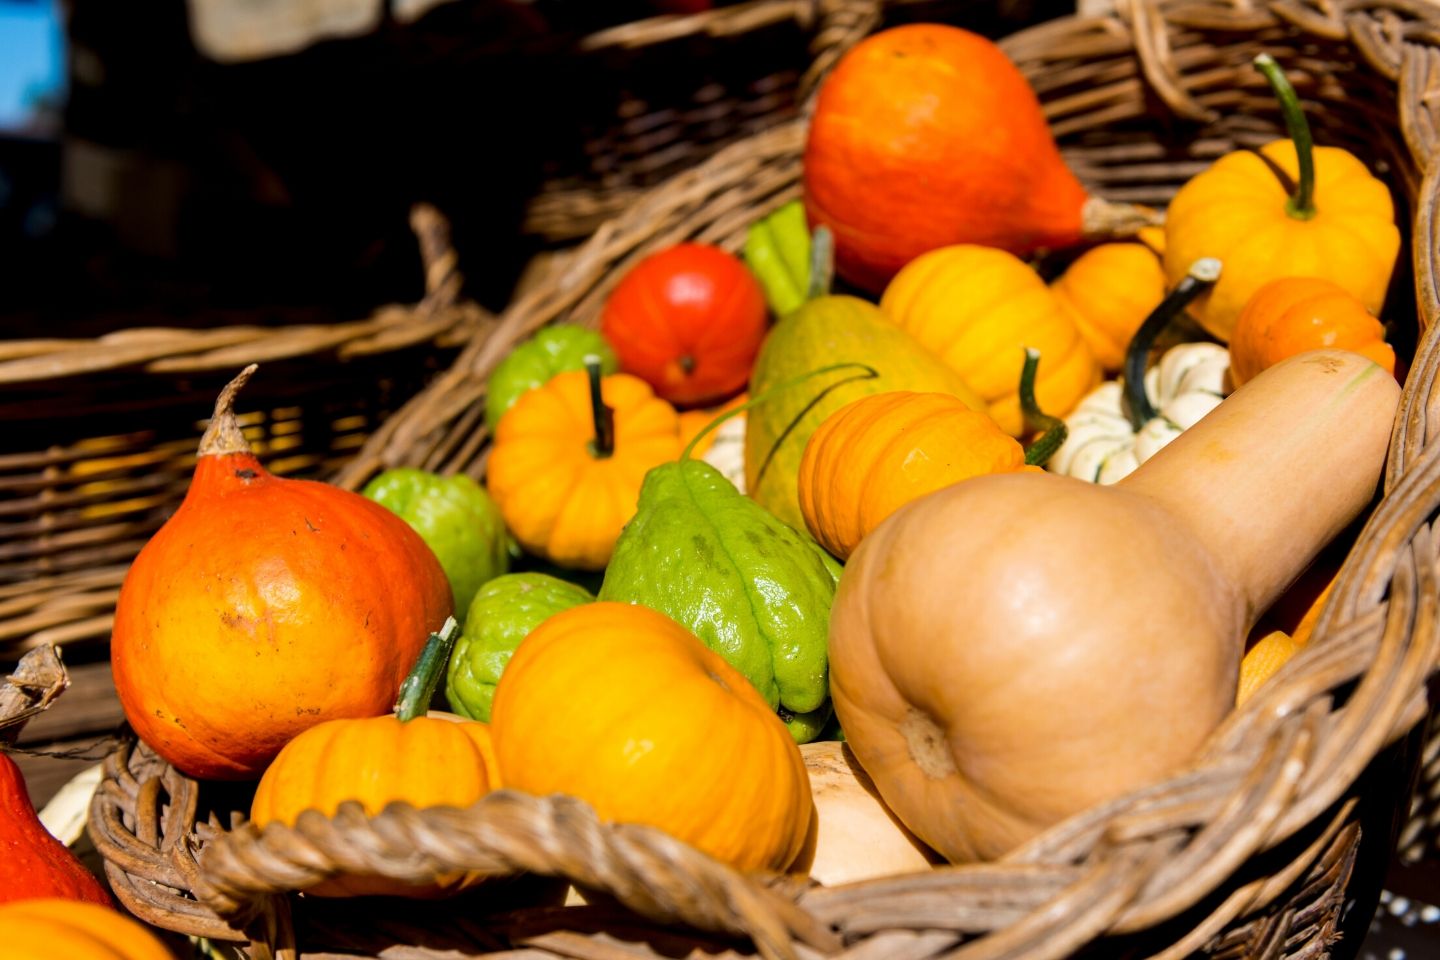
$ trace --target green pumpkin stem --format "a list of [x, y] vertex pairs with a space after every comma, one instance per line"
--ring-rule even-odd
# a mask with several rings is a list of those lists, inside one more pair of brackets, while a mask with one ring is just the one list
[[1156, 339], [1185, 308], [1219, 279], [1222, 267], [1218, 259], [1208, 257], [1195, 260], [1186, 275], [1143, 322], [1130, 341], [1124, 359], [1122, 375], [1128, 418], [1136, 433], [1159, 414], [1146, 394], [1144, 380], [1150, 352]]
[[829, 295], [833, 284], [834, 268], [834, 238], [829, 228], [822, 225], [816, 227], [813, 233], [811, 247], [809, 280], [806, 296], [807, 301], [814, 300]]
[[595, 436], [590, 445], [590, 450], [593, 456], [603, 459], [613, 455], [615, 442], [613, 409], [604, 403], [602, 393], [602, 372], [600, 358], [588, 355], [584, 361], [588, 376]]
[[711, 433], [728, 420], [766, 401], [775, 394], [799, 385], [817, 376], [843, 369], [854, 368], [864, 371], [857, 376], [843, 379], [828, 387], [804, 410], [806, 411], [830, 390], [842, 384], [858, 379], [873, 379], [879, 377], [879, 372], [870, 366], [856, 362], [843, 362], [815, 369], [774, 385], [735, 408], [722, 412], [700, 430], [685, 447], [680, 457], [681, 463], [690, 459], [694, 448], [701, 439]]
[[1035, 396], [1034, 387], [1041, 352], [1033, 348], [1026, 347], [1019, 388], [1019, 396], [1025, 424], [1027, 428], [1040, 434], [1026, 450], [1024, 461], [1027, 465], [1043, 466], [1064, 443], [1068, 434], [1068, 429], [1063, 419], [1044, 413], [1039, 407]]
[[1295, 189], [1287, 202], [1286, 211], [1292, 218], [1304, 220], [1313, 218], [1317, 212], [1314, 202], [1315, 177], [1312, 134], [1296, 91], [1278, 64], [1269, 54], [1261, 53], [1254, 58], [1253, 65], [1266, 77], [1279, 101], [1283, 118], [1296, 152], [1299, 176]]
[[448, 617], [438, 633], [431, 633], [419, 657], [400, 687], [395, 712], [400, 721], [407, 722], [426, 713], [441, 679], [444, 674], [459, 632], [457, 621], [452, 617]]

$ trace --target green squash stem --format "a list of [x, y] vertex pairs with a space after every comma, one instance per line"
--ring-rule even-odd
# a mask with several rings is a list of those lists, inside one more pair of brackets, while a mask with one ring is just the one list
[[1218, 280], [1222, 269], [1221, 261], [1207, 256], [1192, 263], [1187, 274], [1143, 322], [1130, 341], [1125, 355], [1122, 373], [1128, 418], [1133, 429], [1137, 432], [1159, 413], [1146, 395], [1144, 379], [1150, 351], [1159, 334], [1194, 300]]
[[[830, 391], [843, 384], [858, 380], [879, 378], [879, 372], [870, 366], [856, 362], [843, 362], [815, 369], [774, 385], [741, 405], [720, 414], [701, 429], [684, 448], [680, 458], [681, 462], [689, 460], [697, 443], [728, 420], [764, 402], [775, 394], [794, 387], [823, 374], [854, 367], [863, 372], [854, 377], [848, 377], [826, 387], [806, 406], [792, 423], [790, 428]], [[786, 436], [782, 432], [781, 441]]]
[[1253, 65], [1266, 77], [1278, 99], [1288, 134], [1295, 147], [1299, 175], [1297, 184], [1286, 205], [1286, 212], [1292, 218], [1306, 220], [1313, 218], [1317, 212], [1314, 202], [1315, 178], [1312, 135], [1297, 94], [1284, 72], [1269, 54], [1261, 53], [1254, 58]]
[[815, 228], [812, 239], [811, 248], [809, 283], [806, 294], [806, 301], [814, 300], [829, 295], [833, 284], [834, 268], [834, 244], [833, 235], [829, 228], [822, 225]]
[[419, 657], [400, 687], [395, 712], [400, 721], [407, 722], [426, 713], [446, 668], [459, 633], [458, 625], [454, 617], [448, 617], [438, 633], [431, 633]]
[[1019, 388], [1019, 395], [1023, 416], [1027, 428], [1040, 434], [1025, 452], [1024, 462], [1028, 465], [1043, 466], [1063, 444], [1068, 434], [1068, 428], [1062, 419], [1045, 413], [1039, 407], [1033, 390], [1041, 352], [1026, 346]]
[[588, 355], [584, 361], [588, 376], [595, 435], [589, 446], [592, 455], [601, 459], [608, 458], [613, 454], [615, 441], [613, 409], [607, 406], [603, 401], [601, 385], [602, 370], [600, 358]]

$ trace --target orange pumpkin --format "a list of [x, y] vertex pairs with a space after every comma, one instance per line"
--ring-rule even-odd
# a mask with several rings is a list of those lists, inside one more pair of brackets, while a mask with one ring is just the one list
[[175, 960], [163, 943], [138, 922], [107, 907], [67, 899], [43, 898], [26, 900], [0, 905], [0, 942], [5, 945], [5, 960]]
[[1108, 243], [1092, 248], [1072, 263], [1049, 287], [1073, 321], [1103, 370], [1112, 374], [1122, 367], [1127, 345], [1144, 320], [1163, 300], [1166, 288], [1165, 275], [1159, 258], [1148, 245], [1137, 243]]
[[1384, 328], [1359, 299], [1331, 280], [1313, 277], [1284, 277], [1266, 283], [1247, 301], [1238, 318], [1229, 344], [1231, 380], [1237, 388], [1261, 371], [1290, 356], [1316, 349], [1332, 347], [1362, 354], [1393, 374], [1396, 361], [1394, 350], [1384, 341]]
[[[402, 685], [395, 715], [355, 719], [338, 719], [312, 727], [287, 744], [261, 778], [251, 805], [251, 820], [259, 829], [272, 822], [293, 826], [303, 811], [314, 810], [325, 816], [334, 816], [343, 802], [358, 802], [369, 817], [378, 814], [391, 802], [404, 802], [418, 808], [438, 806], [467, 807], [500, 785], [489, 726], [441, 711], [422, 716], [444, 672], [459, 629], [452, 617], [439, 634], [432, 634], [422, 655]], [[454, 892], [477, 878], [458, 874], [418, 885], [404, 884], [387, 878], [349, 875], [319, 884], [305, 892], [322, 896], [385, 895], [425, 897]]]
[[[984, 414], [973, 411], [952, 396], [935, 393], [891, 392], [866, 396], [847, 405], [826, 419], [811, 437], [802, 458], [799, 477], [799, 505], [811, 535], [834, 556], [846, 560], [866, 535], [903, 505], [949, 485], [980, 475], [1042, 469], [1038, 465], [1063, 442], [1063, 429], [1033, 446], [1031, 455]], [[1032, 355], [1026, 365], [1022, 393], [1030, 396], [1037, 362]]]
[[514, 537], [526, 549], [564, 567], [599, 571], [607, 564], [623, 526], [635, 512], [644, 475], [655, 465], [677, 459], [682, 448], [679, 423], [675, 409], [657, 397], [644, 381], [624, 373], [602, 378], [596, 365], [589, 372], [563, 372], [525, 395], [500, 419], [488, 465], [488, 487]]
[[126, 716], [136, 733], [179, 770], [201, 779], [246, 779], [258, 776], [286, 743], [305, 730], [329, 719], [381, 715], [391, 708], [395, 692], [427, 640], [452, 612], [451, 589], [437, 558], [416, 532], [389, 510], [357, 494], [322, 483], [276, 477], [267, 472], [249, 449], [233, 413], [234, 396], [255, 369], [252, 365], [223, 390], [201, 445], [193, 479], [182, 505], [141, 551], [125, 578], [117, 604], [111, 651], [116, 688]]
[[1100, 369], [1075, 324], [1037, 274], [1018, 258], [999, 249], [966, 244], [930, 251], [905, 266], [885, 290], [880, 305], [884, 314], [946, 363], [987, 403], [988, 413], [1007, 434], [1018, 437], [1025, 431], [1017, 386], [1027, 348], [1037, 349], [1046, 359], [1045, 368], [1035, 383], [1040, 406], [1057, 417], [1067, 415], [1100, 380]]
[[834, 231], [837, 274], [864, 289], [877, 293], [903, 265], [930, 250], [961, 243], [984, 244], [1019, 254], [1070, 245], [1131, 220], [1136, 227], [1145, 220], [1134, 210], [1091, 198], [1062, 160], [1039, 103], [1026, 79], [995, 43], [976, 34], [940, 24], [913, 24], [882, 31], [859, 43], [843, 56], [820, 88], [803, 157], [804, 201], [810, 222]]
[[805, 841], [814, 807], [801, 754], [786, 727], [752, 685], [720, 656], [670, 618], [641, 606], [599, 601], [559, 613], [534, 630], [519, 646], [498, 683], [491, 715], [500, 776], [506, 787], [538, 795], [571, 794], [592, 805], [602, 820], [652, 825], [739, 869], [783, 869], [795, 860]]

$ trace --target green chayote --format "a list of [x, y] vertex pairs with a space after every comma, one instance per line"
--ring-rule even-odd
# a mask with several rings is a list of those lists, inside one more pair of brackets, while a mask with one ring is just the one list
[[466, 475], [443, 476], [412, 468], [397, 468], [383, 472], [369, 482], [361, 493], [402, 517], [422, 538], [436, 555], [450, 583], [458, 620], [481, 585], [510, 569], [510, 540], [499, 508], [482, 487]]
[[592, 594], [576, 585], [542, 573], [518, 573], [499, 577], [484, 585], [476, 594], [467, 611], [463, 632], [457, 641], [447, 669], [446, 698], [455, 712], [472, 719], [488, 722], [496, 686], [515, 649], [529, 633], [552, 615], [593, 600]]
[[586, 356], [599, 356], [603, 375], [613, 374], [619, 370], [618, 360], [610, 344], [596, 331], [570, 324], [555, 324], [541, 329], [533, 337], [517, 346], [494, 368], [487, 382], [486, 423], [492, 434], [502, 415], [527, 391], [542, 386], [559, 373], [583, 369]]
[[781, 714], [794, 737], [801, 743], [818, 736], [829, 718], [827, 639], [829, 613], [840, 571], [839, 564], [809, 538], [786, 525], [740, 493], [719, 471], [702, 461], [687, 460], [660, 465], [646, 474], [636, 513], [619, 538], [598, 597], [602, 600], [636, 603], [663, 613], [685, 626], [740, 671]]

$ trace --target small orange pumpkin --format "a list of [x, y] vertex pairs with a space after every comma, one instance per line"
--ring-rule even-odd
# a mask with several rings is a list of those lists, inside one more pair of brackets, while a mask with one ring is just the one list
[[886, 289], [879, 305], [885, 315], [945, 362], [987, 403], [988, 413], [1005, 432], [1018, 438], [1025, 431], [1017, 387], [1027, 347], [1037, 349], [1046, 359], [1046, 369], [1035, 385], [1041, 407], [1063, 417], [1100, 381], [1100, 369], [1077, 327], [1039, 276], [1020, 259], [1002, 250], [965, 243], [934, 250], [906, 264]]
[[1148, 245], [1140, 243], [1108, 243], [1092, 248], [1073, 262], [1065, 272], [1050, 285], [1051, 290], [1074, 322], [1103, 370], [1110, 373], [1119, 371], [1123, 363], [1127, 345], [1144, 320], [1164, 299], [1166, 287], [1164, 272], [1159, 258]]
[[782, 870], [795, 860], [805, 842], [813, 811], [809, 780], [798, 748], [782, 721], [744, 676], [677, 622], [643, 606], [599, 601], [564, 611], [541, 623], [518, 647], [498, 684], [493, 704], [492, 725], [501, 778], [506, 787], [540, 795], [566, 793], [588, 802], [602, 820], [652, 825], [737, 868]]
[[116, 688], [125, 713], [136, 733], [179, 770], [200, 779], [256, 778], [286, 743], [304, 730], [329, 719], [380, 715], [391, 709], [395, 692], [427, 640], [452, 612], [451, 586], [435, 554], [408, 524], [386, 508], [355, 493], [319, 482], [279, 478], [267, 472], [250, 450], [233, 413], [233, 399], [255, 368], [252, 364], [221, 392], [210, 426], [202, 438], [193, 480], [181, 506], [140, 552], [124, 580], [116, 608], [111, 653]]
[[1290, 356], [1310, 350], [1333, 347], [1364, 355], [1393, 375], [1396, 361], [1394, 350], [1384, 340], [1384, 328], [1359, 299], [1331, 280], [1313, 277], [1283, 277], [1266, 283], [1247, 301], [1237, 320], [1229, 346], [1231, 382], [1237, 387], [1258, 375], [1261, 371]]
[[[899, 392], [870, 395], [852, 402], [828, 417], [810, 438], [802, 458], [799, 477], [799, 505], [809, 531], [826, 550], [844, 561], [866, 535], [905, 504], [949, 485], [983, 474], [1041, 470], [1040, 463], [1063, 442], [1063, 428], [1034, 445], [1031, 456], [1017, 441], [999, 429], [990, 417], [945, 394]], [[1028, 357], [1022, 394], [1032, 397], [1036, 357]], [[1060, 421], [1047, 420], [1051, 428]]]
[[159, 939], [138, 922], [110, 908], [91, 903], [59, 898], [39, 898], [0, 904], [0, 943], [4, 943], [6, 960], [174, 960], [174, 956]]
[[[423, 714], [446, 667], [459, 626], [451, 618], [439, 634], [434, 634], [403, 685], [395, 715], [333, 720], [308, 729], [285, 746], [261, 778], [252, 802], [251, 820], [259, 829], [272, 822], [293, 826], [303, 811], [312, 810], [333, 817], [344, 801], [358, 802], [369, 817], [378, 814], [391, 802], [404, 802], [418, 808], [438, 806], [467, 807], [500, 785], [489, 726], [446, 713]], [[323, 883], [306, 891], [319, 896], [392, 895], [425, 897], [453, 892], [473, 879], [459, 874], [422, 885], [406, 885], [384, 878], [348, 876]]]
[[674, 408], [657, 397], [644, 381], [624, 373], [601, 378], [596, 364], [588, 372], [574, 371], [558, 374], [545, 385], [525, 393], [499, 421], [488, 465], [488, 487], [513, 535], [524, 548], [563, 567], [598, 571], [606, 566], [623, 526], [636, 511], [642, 479], [651, 467], [678, 458], [682, 447], [679, 422]]

